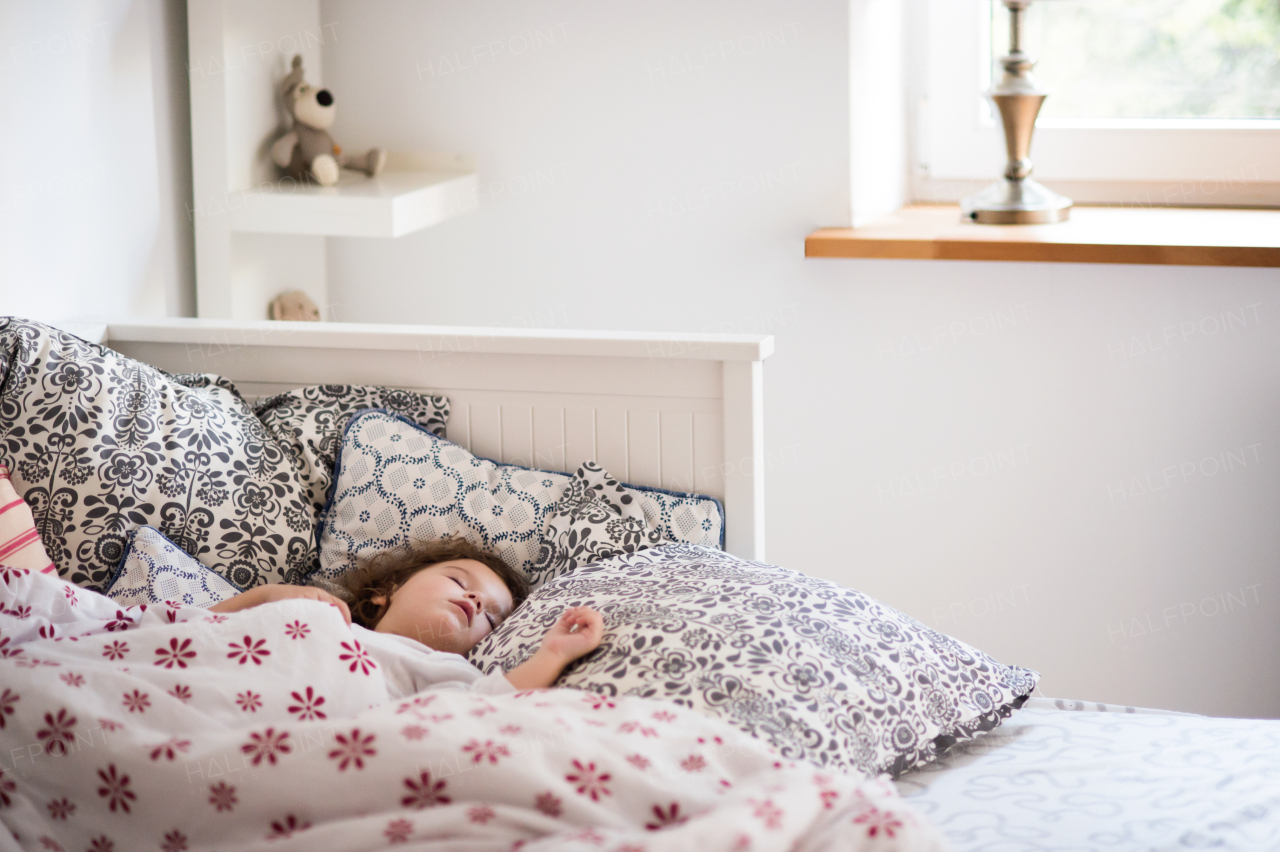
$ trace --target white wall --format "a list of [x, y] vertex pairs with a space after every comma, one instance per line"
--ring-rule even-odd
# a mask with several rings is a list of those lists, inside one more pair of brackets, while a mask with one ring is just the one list
[[479, 211], [396, 241], [329, 240], [330, 301], [341, 320], [773, 333], [778, 353], [766, 363], [767, 541], [771, 561], [854, 585], [1003, 659], [1038, 668], [1046, 694], [1222, 714], [1280, 716], [1280, 683], [1272, 676], [1280, 643], [1280, 434], [1280, 308], [1276, 270], [821, 260], [803, 259], [803, 237], [816, 226], [847, 223], [850, 215], [850, 0], [722, 0], [603, 3], [584, 0], [324, 0], [321, 16], [337, 37], [324, 47], [325, 80], [340, 104], [335, 136], [343, 146], [476, 152], [484, 186]]
[[25, 0], [0, 4], [0, 159], [6, 165], [0, 171], [0, 313], [49, 319], [98, 315], [185, 315], [194, 309], [190, 228], [185, 210], [190, 201], [190, 139], [185, 68], [185, 15], [182, 4], [166, 0]]
[[[860, 588], [1003, 659], [1039, 668], [1047, 694], [1236, 715], [1280, 715], [1275, 669], [1279, 607], [1280, 316], [1279, 271], [803, 259], [803, 236], [815, 227], [849, 222], [850, 184], [876, 180], [875, 163], [850, 168], [849, 149], [886, 150], [871, 124], [850, 129], [850, 105], [891, 112], [882, 99], [851, 93], [848, 74], [874, 77], [876, 64], [848, 47], [878, 43], [859, 23], [893, 11], [892, 0], [601, 3], [499, 0], [324, 0], [324, 81], [339, 97], [338, 141], [347, 146], [475, 152], [484, 182], [480, 210], [398, 241], [329, 239], [330, 296], [337, 319], [594, 328], [772, 332], [779, 350], [766, 364], [769, 559]], [[42, 316], [191, 312], [185, 18], [174, 0], [30, 0], [0, 5], [0, 153], [0, 312]], [[902, 177], [884, 174], [881, 194]]]

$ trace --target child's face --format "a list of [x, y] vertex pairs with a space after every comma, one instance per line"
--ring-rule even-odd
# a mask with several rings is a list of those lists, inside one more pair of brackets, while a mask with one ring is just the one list
[[[376, 631], [409, 637], [437, 650], [466, 654], [511, 613], [513, 604], [510, 592], [500, 577], [483, 563], [468, 558], [437, 563], [417, 572], [392, 593], [389, 608], [377, 625]], [[380, 605], [385, 598], [378, 596], [371, 600]]]

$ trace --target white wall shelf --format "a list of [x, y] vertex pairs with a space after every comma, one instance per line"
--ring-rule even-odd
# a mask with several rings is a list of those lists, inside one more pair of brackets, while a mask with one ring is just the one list
[[[302, 185], [284, 178], [270, 158], [270, 146], [290, 125], [278, 99], [278, 88], [295, 52], [303, 56], [307, 80], [313, 85], [324, 85], [323, 53], [336, 39], [335, 25], [321, 20], [321, 0], [187, 0], [192, 128], [193, 217], [196, 245], [197, 312], [199, 317], [242, 320], [266, 319], [270, 301], [284, 291], [303, 290], [318, 304], [323, 320], [335, 319], [335, 307], [328, 294], [326, 237], [400, 237], [446, 220], [476, 207], [478, 181], [472, 159], [466, 155], [389, 152], [385, 171], [377, 179], [344, 170], [337, 186]], [[340, 117], [333, 133], [338, 143], [344, 142], [340, 121], [344, 102], [362, 97], [361, 91], [334, 91]]]
[[344, 170], [338, 184], [330, 187], [276, 182], [233, 194], [229, 198], [230, 226], [236, 232], [359, 237], [399, 237], [444, 221], [474, 207], [479, 182], [475, 173], [408, 171], [385, 171], [375, 178]]

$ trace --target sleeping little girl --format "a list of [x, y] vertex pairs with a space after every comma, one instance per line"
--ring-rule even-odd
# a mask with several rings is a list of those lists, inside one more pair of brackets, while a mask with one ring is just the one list
[[597, 648], [603, 635], [603, 620], [599, 613], [587, 607], [570, 607], [548, 631], [532, 657], [511, 671], [484, 676], [463, 657], [504, 620], [527, 595], [527, 580], [501, 560], [460, 538], [449, 538], [418, 546], [406, 553], [386, 553], [344, 577], [344, 585], [352, 599], [352, 605], [317, 587], [276, 584], [259, 586], [209, 608], [217, 612], [234, 612], [288, 599], [310, 599], [339, 608], [363, 647], [380, 662], [393, 694], [407, 695], [429, 688], [461, 688], [491, 693], [550, 687], [567, 664]]

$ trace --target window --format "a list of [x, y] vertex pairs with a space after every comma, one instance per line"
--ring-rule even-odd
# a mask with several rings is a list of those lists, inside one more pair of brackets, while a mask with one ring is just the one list
[[[1280, 4], [1273, 0], [1107, 0], [1103, 2], [1062, 2], [1033, 4], [1026, 24], [1028, 39], [1043, 68], [1041, 83], [1056, 93], [1041, 113], [1051, 122], [1098, 119], [1280, 119]], [[992, 6], [992, 69], [1003, 49], [998, 31], [1007, 27], [1007, 10]]]
[[[1039, 119], [1031, 153], [1037, 179], [1081, 202], [1280, 206], [1280, 2], [1266, 0], [1041, 0], [1033, 4], [1025, 21], [1026, 50], [1037, 60], [1036, 83], [1051, 92]], [[989, 87], [1008, 45], [1008, 15], [999, 0], [923, 0], [925, 37], [918, 40], [914, 121], [914, 193], [919, 200], [956, 200], [997, 178], [1004, 165], [1003, 136], [983, 93]]]

